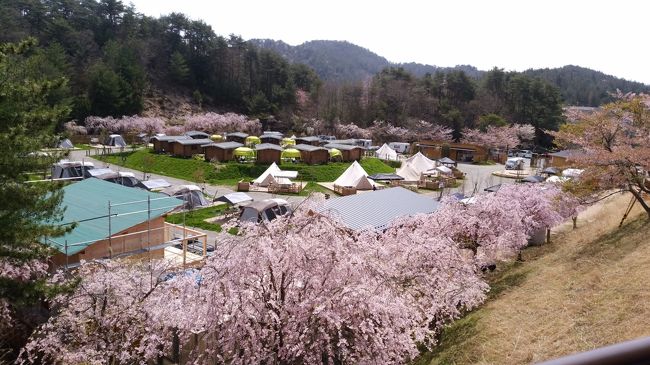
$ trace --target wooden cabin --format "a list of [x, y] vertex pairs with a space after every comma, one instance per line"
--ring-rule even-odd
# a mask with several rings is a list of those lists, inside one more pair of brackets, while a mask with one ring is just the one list
[[204, 155], [206, 161], [211, 161], [222, 162], [235, 160], [234, 159], [233, 153], [236, 148], [244, 146], [244, 144], [237, 142], [222, 142], [218, 143], [210, 143], [202, 145]]
[[329, 158], [329, 153], [327, 149], [322, 147], [306, 144], [300, 144], [291, 147], [298, 150], [299, 150], [301, 154], [301, 161], [308, 164], [324, 164], [328, 162]]
[[150, 140], [153, 145], [153, 151], [157, 153], [167, 153], [171, 152], [170, 142], [180, 139], [190, 139], [191, 137], [183, 135], [184, 136], [153, 136]]
[[357, 161], [361, 160], [365, 150], [364, 148], [359, 146], [346, 144], [331, 143], [323, 146], [328, 149], [334, 148], [340, 150], [342, 154], [341, 160], [346, 162]]
[[227, 133], [226, 136], [226, 140], [230, 142], [234, 142], [241, 143], [242, 145], [246, 143], [246, 139], [249, 135], [245, 133], [239, 132], [234, 132], [232, 133]]
[[193, 139], [209, 139], [210, 137], [210, 135], [204, 132], [198, 131], [187, 131], [189, 132], [185, 132], [184, 136], [185, 135]]
[[554, 167], [562, 169], [567, 168], [572, 166], [572, 158], [574, 158], [578, 155], [582, 153], [581, 151], [577, 150], [564, 150], [548, 154], [548, 161], [547, 166]]
[[320, 146], [321, 144], [321, 138], [316, 136], [308, 136], [306, 137], [298, 137], [294, 140], [296, 140], [296, 144], [300, 144], [316, 146]]
[[185, 157], [191, 157], [192, 155], [204, 153], [202, 146], [213, 142], [209, 139], [190, 139], [183, 139], [172, 141], [169, 143], [172, 155], [176, 156]]
[[262, 143], [263, 144], [269, 144], [280, 145], [283, 137], [279, 134], [265, 134], [261, 136], [260, 135], [260, 139]]
[[454, 143], [434, 141], [420, 141], [416, 143], [416, 149], [428, 158], [435, 160], [446, 157], [458, 162], [474, 162], [487, 160], [488, 154], [488, 149], [480, 145], [464, 143]]
[[256, 162], [258, 163], [269, 164], [274, 162], [280, 165], [281, 159], [282, 148], [278, 145], [269, 143], [262, 143], [255, 146], [257, 157]]

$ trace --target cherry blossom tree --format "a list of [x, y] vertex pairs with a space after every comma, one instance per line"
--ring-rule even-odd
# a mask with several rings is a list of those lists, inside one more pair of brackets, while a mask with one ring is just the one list
[[500, 127], [492, 126], [488, 126], [485, 131], [478, 129], [463, 129], [462, 133], [463, 135], [462, 141], [465, 143], [472, 143], [482, 145], [491, 148], [513, 148], [520, 145], [523, 142], [531, 140], [534, 138], [535, 128], [529, 124], [512, 124], [514, 125]]
[[[156, 261], [151, 268], [147, 262], [114, 261], [92, 262], [82, 265], [76, 275], [80, 281], [74, 293], [58, 295], [51, 303], [55, 315], [32, 335], [32, 339], [25, 347], [20, 356], [21, 363], [62, 363], [69, 364], [92, 363], [143, 363], [156, 358], [171, 346], [172, 327], [169, 321], [180, 318], [182, 311], [169, 318], [161, 318], [161, 314], [170, 314], [164, 308], [175, 299], [174, 285], [161, 279], [168, 268], [167, 263]], [[59, 271], [50, 281], [62, 285], [72, 280]]]
[[[73, 294], [61, 294], [53, 303], [56, 314], [34, 334], [21, 356], [23, 363], [45, 362], [76, 363], [96, 362], [143, 363], [174, 350], [174, 338], [179, 339], [186, 362], [234, 364], [263, 363], [287, 364], [358, 363], [406, 363], [418, 355], [418, 345], [435, 346], [436, 335], [442, 326], [482, 303], [488, 287], [481, 274], [481, 266], [490, 260], [503, 259], [525, 246], [530, 232], [539, 226], [550, 226], [560, 222], [569, 211], [556, 205], [567, 203], [557, 198], [565, 193], [551, 184], [504, 186], [498, 193], [477, 195], [471, 204], [446, 199], [438, 211], [397, 220], [385, 232], [349, 230], [328, 212], [315, 213], [322, 202], [308, 200], [290, 216], [255, 225], [245, 225], [237, 236], [227, 235], [201, 269], [168, 275], [169, 267], [163, 262], [115, 261], [86, 263], [79, 270], [79, 284]], [[197, 338], [200, 345], [192, 347], [187, 343], [190, 337]]]
[[86, 135], [88, 132], [85, 126], [77, 125], [75, 121], [71, 121], [64, 124], [64, 129], [68, 134], [73, 135]]
[[452, 142], [452, 137], [453, 129], [440, 125], [427, 122], [423, 120], [414, 122], [410, 129], [411, 135], [409, 139], [412, 140], [428, 140], [448, 142]]
[[370, 130], [362, 128], [355, 124], [351, 123], [349, 124], [335, 124], [335, 135], [340, 138], [356, 138], [367, 139], [372, 137], [372, 134]]
[[135, 115], [133, 116], [124, 116], [121, 118], [91, 116], [86, 118], [85, 123], [87, 129], [95, 133], [99, 133], [102, 131], [117, 133], [144, 133], [151, 135], [164, 132], [165, 126], [164, 119], [152, 117], [142, 117]]
[[258, 119], [250, 119], [244, 115], [232, 113], [219, 114], [210, 112], [211, 113], [188, 115], [178, 118], [184, 121], [184, 127], [185, 131], [196, 130], [212, 133], [239, 132], [244, 132], [249, 134], [258, 135], [261, 131], [261, 125]]
[[[25, 261], [16, 260], [9, 257], [0, 257], [0, 281], [12, 281], [21, 284], [33, 283], [46, 277], [47, 271], [47, 265], [43, 260], [37, 259], [33, 259]], [[9, 331], [14, 325], [14, 311], [8, 300], [5, 299], [4, 296], [0, 296], [0, 331]]]
[[585, 169], [579, 178], [566, 185], [567, 189], [584, 198], [614, 190], [628, 190], [650, 216], [650, 204], [647, 199], [647, 195], [650, 191], [648, 176], [650, 169], [650, 95], [619, 95], [619, 100], [604, 106], [594, 113], [585, 116], [580, 121], [562, 126], [558, 132], [551, 132], [557, 145], [579, 151], [570, 158], [575, 167]]

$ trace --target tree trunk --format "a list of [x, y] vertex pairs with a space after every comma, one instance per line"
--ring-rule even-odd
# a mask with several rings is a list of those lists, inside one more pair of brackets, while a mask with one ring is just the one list
[[644, 200], [641, 192], [637, 192], [632, 186], [629, 186], [629, 190], [644, 209], [650, 219], [650, 207]]
[[575, 216], [573, 218], [572, 216], [573, 229], [576, 229], [577, 227], [577, 218], [579, 217]]

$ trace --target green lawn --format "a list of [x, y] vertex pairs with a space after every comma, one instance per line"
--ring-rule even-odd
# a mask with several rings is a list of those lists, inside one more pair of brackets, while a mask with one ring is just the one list
[[[139, 170], [145, 170], [145, 160], [150, 162], [149, 172], [192, 181], [196, 181], [201, 174], [207, 183], [221, 185], [232, 185], [241, 180], [250, 181], [261, 175], [268, 166], [249, 163], [230, 162], [216, 165], [201, 160], [172, 157], [153, 153], [149, 150], [138, 150], [138, 151], [106, 156], [97, 156], [103, 161]], [[288, 163], [280, 165], [282, 169], [299, 171], [298, 181], [321, 182], [334, 181], [351, 163], [335, 162], [324, 165], [309, 165], [301, 163]], [[388, 173], [395, 172], [394, 168], [375, 158], [364, 158], [360, 163], [369, 175], [377, 173]], [[121, 158], [126, 154], [126, 159]]]
[[223, 213], [228, 208], [225, 204], [211, 207], [199, 209], [183, 213], [179, 213], [171, 214], [166, 217], [166, 221], [169, 223], [183, 225], [183, 215], [185, 215], [185, 226], [194, 227], [212, 231], [221, 232], [222, 228], [220, 224], [209, 223], [205, 221], [205, 219], [212, 218]]

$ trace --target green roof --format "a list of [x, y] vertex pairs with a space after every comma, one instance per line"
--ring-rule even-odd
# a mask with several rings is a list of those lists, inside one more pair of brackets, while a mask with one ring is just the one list
[[147, 198], [151, 197], [151, 219], [156, 218], [183, 204], [182, 200], [170, 197], [164, 194], [150, 192], [137, 188], [127, 187], [95, 178], [90, 178], [67, 186], [63, 188], [64, 194], [62, 205], [65, 209], [63, 220], [57, 224], [78, 223], [75, 229], [60, 237], [48, 238], [47, 244], [65, 254], [65, 240], [68, 244], [67, 255], [73, 255], [83, 250], [94, 242], [108, 238], [109, 234], [108, 203], [111, 202], [111, 234], [113, 235], [130, 227], [147, 221]]

